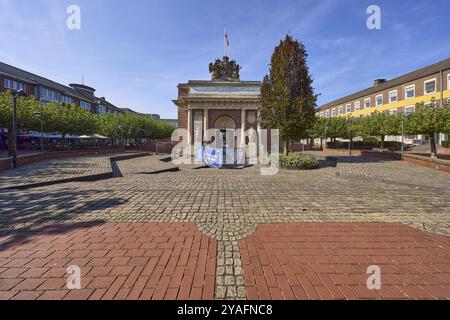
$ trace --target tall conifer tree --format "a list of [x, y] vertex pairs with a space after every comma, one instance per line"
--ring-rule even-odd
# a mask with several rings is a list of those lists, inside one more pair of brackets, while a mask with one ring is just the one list
[[307, 136], [307, 132], [313, 125], [315, 118], [315, 112], [317, 96], [314, 93], [312, 85], [313, 80], [309, 74], [309, 70], [307, 64], [307, 59], [308, 55], [303, 44], [287, 35], [276, 48], [271, 58], [270, 71], [264, 78], [261, 91], [262, 97], [261, 120], [262, 127], [268, 128], [279, 129], [281, 138], [283, 145], [285, 154], [289, 153], [289, 142], [293, 139], [303, 138]]

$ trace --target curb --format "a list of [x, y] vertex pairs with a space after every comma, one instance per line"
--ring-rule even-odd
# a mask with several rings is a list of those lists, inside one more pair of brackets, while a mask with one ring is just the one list
[[45, 186], [60, 184], [71, 182], [89, 182], [104, 180], [116, 177], [121, 177], [123, 176], [119, 168], [116, 163], [116, 161], [126, 160], [136, 158], [142, 157], [150, 155], [150, 153], [138, 153], [132, 154], [119, 156], [115, 156], [109, 157], [110, 162], [111, 166], [111, 171], [109, 172], [68, 178], [55, 180], [25, 184], [20, 185], [16, 185], [1, 187], [0, 190], [19, 190], [28, 189]]

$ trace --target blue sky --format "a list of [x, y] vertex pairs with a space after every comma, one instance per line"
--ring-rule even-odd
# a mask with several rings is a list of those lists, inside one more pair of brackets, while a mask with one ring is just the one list
[[[448, 0], [420, 1], [410, 0], [396, 1], [324, 0], [269, 1], [259, 0], [222, 1], [120, 0], [0, 0], [0, 60], [65, 84], [80, 82], [84, 72], [85, 84], [97, 88], [97, 96], [104, 96], [114, 104], [148, 113], [157, 113], [166, 118], [176, 118], [176, 108], [171, 101], [177, 94], [176, 84], [190, 80], [209, 79], [208, 64], [215, 58], [223, 56], [223, 27], [228, 24], [230, 43], [228, 54], [242, 66], [241, 80], [261, 80], [267, 69], [275, 45], [288, 33], [304, 43], [309, 53], [309, 65], [316, 93], [321, 94], [317, 103], [321, 104], [370, 86], [375, 78], [391, 78], [446, 58], [450, 56], [450, 39], [448, 25], [448, 14], [450, 7]], [[366, 28], [367, 8], [371, 4], [380, 5], [382, 15], [381, 30], [370, 30]], [[81, 30], [69, 30], [66, 26], [67, 15], [66, 9], [71, 3], [81, 7]]]

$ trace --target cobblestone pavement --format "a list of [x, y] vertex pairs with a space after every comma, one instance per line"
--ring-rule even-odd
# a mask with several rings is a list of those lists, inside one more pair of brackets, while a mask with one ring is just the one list
[[8, 170], [0, 173], [0, 188], [4, 188], [10, 186], [14, 186], [58, 180], [111, 172], [111, 167], [109, 159], [109, 156], [103, 156], [101, 157], [85, 157], [43, 160], [39, 162], [18, 168], [14, 170]]
[[[342, 223], [305, 223], [295, 224], [261, 225], [256, 232], [246, 239], [239, 242], [241, 252], [246, 285], [249, 299], [399, 299], [435, 299], [450, 298], [450, 238], [423, 232], [399, 224], [377, 223], [350, 224]], [[366, 283], [370, 275], [367, 271], [368, 267], [375, 265], [380, 268], [381, 289], [377, 290], [369, 290]]]
[[[445, 185], [449, 175], [425, 168], [421, 176], [421, 188], [400, 184], [387, 183], [377, 180], [370, 181], [336, 176], [336, 168], [329, 167], [313, 171], [292, 171], [282, 170], [275, 176], [261, 176], [256, 167], [239, 170], [223, 170], [203, 169], [148, 175], [137, 175], [94, 182], [82, 182], [63, 184], [27, 190], [0, 191], [0, 206], [3, 213], [0, 217], [0, 232], [32, 226], [42, 222], [83, 221], [142, 222], [195, 222], [203, 233], [218, 240], [235, 241], [249, 235], [262, 223], [339, 221], [344, 222], [399, 222], [429, 231], [450, 235], [450, 210], [448, 203], [450, 187]], [[435, 181], [441, 188], [427, 188], [428, 180]], [[405, 164], [404, 175], [408, 174], [409, 164]], [[369, 169], [376, 164], [364, 163]], [[394, 165], [390, 162], [385, 165]]]
[[129, 176], [143, 174], [149, 174], [158, 173], [164, 171], [188, 171], [198, 169], [206, 166], [202, 164], [196, 164], [186, 165], [188, 164], [179, 165], [173, 164], [170, 160], [170, 155], [153, 155], [122, 161], [118, 161], [117, 164], [123, 176]]
[[405, 184], [414, 187], [434, 189], [448, 189], [450, 176], [449, 174], [439, 172], [403, 161], [392, 161], [380, 159], [370, 159], [358, 157], [339, 157], [337, 169], [338, 173], [344, 176], [351, 177], [375, 179], [382, 179], [389, 183]]
[[177, 167], [170, 162], [160, 161], [168, 157], [167, 155], [152, 155], [154, 156], [149, 156], [132, 159], [120, 161], [116, 162], [119, 169], [123, 176], [129, 176], [141, 174], [147, 174], [160, 171], [165, 170], [176, 168]]
[[[274, 176], [261, 176], [258, 167], [233, 170], [196, 169], [180, 166], [181, 171], [156, 174], [138, 174], [139, 170], [151, 163], [161, 165], [158, 157], [146, 157], [118, 162], [120, 167], [125, 171], [125, 177], [93, 182], [77, 182], [25, 190], [0, 190], [0, 236], [26, 234], [46, 223], [60, 223], [73, 224], [89, 222], [93, 223], [160, 224], [177, 223], [194, 225], [203, 235], [217, 242], [215, 290], [216, 298], [254, 298], [254, 288], [247, 292], [242, 285], [240, 265], [245, 262], [238, 253], [242, 248], [242, 240], [257, 234], [264, 225], [300, 223], [337, 222], [342, 224], [350, 222], [377, 222], [398, 223], [445, 236], [450, 236], [450, 208], [447, 201], [450, 195], [449, 175], [403, 162], [392, 161], [364, 160], [340, 161], [337, 167], [328, 166], [312, 171], [294, 171], [282, 170]], [[413, 236], [419, 240], [427, 233], [421, 231]], [[409, 184], [402, 178], [412, 176]], [[389, 181], [381, 180], [387, 176]], [[247, 289], [252, 287], [246, 282]]]

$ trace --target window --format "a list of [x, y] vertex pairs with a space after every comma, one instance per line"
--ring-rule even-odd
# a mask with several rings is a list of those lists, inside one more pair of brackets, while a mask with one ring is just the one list
[[346, 107], [346, 113], [351, 113], [351, 104], [347, 104]]
[[436, 91], [436, 79], [430, 79], [432, 80], [424, 81], [424, 94], [428, 94], [435, 93]]
[[49, 89], [45, 88], [41, 88], [41, 97], [45, 99], [56, 100], [58, 99], [58, 93], [56, 91]]
[[343, 106], [339, 106], [338, 109], [338, 114], [342, 114], [343, 112]]
[[98, 105], [98, 114], [102, 114], [106, 113], [106, 107], [102, 105]]
[[330, 112], [328, 109], [325, 113], [325, 117], [328, 118], [330, 117]]
[[447, 76], [447, 90], [450, 90], [450, 72]]
[[394, 109], [390, 109], [389, 112], [390, 115], [394, 115], [397, 114], [397, 109], [396, 108]]
[[324, 112], [320, 112], [320, 118], [323, 118], [324, 116]]
[[26, 86], [24, 83], [16, 81], [9, 79], [4, 79], [4, 88], [12, 90], [17, 91], [21, 89], [25, 92], [26, 92]]
[[61, 98], [61, 102], [66, 104], [71, 105], [73, 102], [73, 98], [71, 97], [66, 96], [62, 95]]
[[413, 114], [414, 112], [415, 107], [413, 106], [408, 106], [410, 107], [405, 107], [404, 111], [406, 116]]
[[375, 100], [376, 102], [376, 106], [377, 106], [383, 105], [383, 95], [377, 95]]
[[407, 99], [414, 98], [415, 96], [415, 85], [410, 85], [412, 86], [405, 87], [405, 99]]
[[91, 104], [84, 101], [80, 101], [80, 107], [82, 108], [90, 111], [91, 109]]
[[334, 107], [331, 111], [331, 116], [334, 117], [336, 116], [336, 110]]
[[389, 92], [389, 103], [397, 102], [398, 100], [398, 90], [394, 90]]
[[355, 103], [354, 101], [354, 109], [355, 111], [360, 110], [360, 101], [356, 101]]
[[371, 107], [371, 102], [370, 98], [368, 98], [364, 100], [364, 106], [366, 109]]

